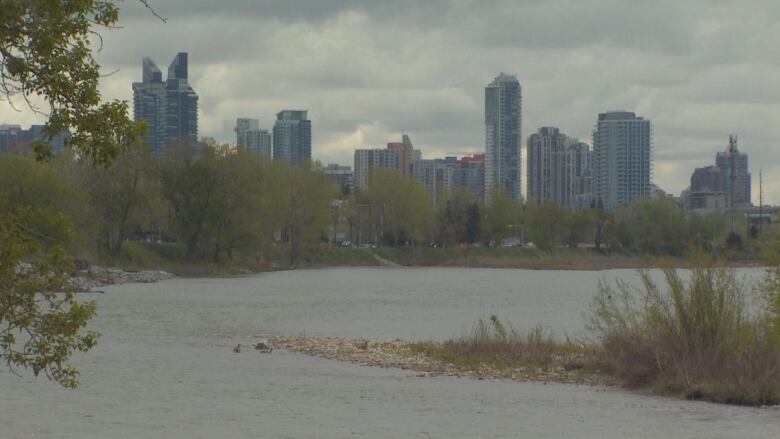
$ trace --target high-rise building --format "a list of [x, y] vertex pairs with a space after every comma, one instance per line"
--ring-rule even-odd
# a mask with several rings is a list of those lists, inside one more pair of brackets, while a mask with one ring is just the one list
[[13, 125], [0, 125], [0, 154], [7, 153], [30, 156], [34, 153], [32, 144], [36, 142], [44, 142], [49, 144], [54, 154], [60, 154], [64, 152], [66, 142], [69, 136], [67, 131], [53, 137], [49, 137], [43, 132], [44, 125], [31, 125], [29, 130], [22, 129], [20, 125], [11, 124]]
[[244, 133], [249, 130], [255, 129], [259, 129], [259, 120], [250, 118], [237, 118], [236, 123], [236, 127], [233, 129], [236, 133], [236, 145], [240, 148], [245, 142]]
[[452, 190], [455, 185], [455, 175], [459, 165], [456, 157], [448, 157], [444, 159], [418, 159], [413, 163], [414, 176], [426, 189], [434, 206], [439, 206], [442, 201]]
[[243, 118], [238, 118], [235, 129], [237, 138], [236, 146], [240, 150], [247, 151], [252, 153], [263, 159], [271, 159], [272, 155], [272, 137], [268, 130], [259, 128], [259, 123], [257, 119]]
[[543, 127], [528, 138], [527, 147], [527, 173], [528, 199], [540, 204], [549, 202], [570, 210], [579, 210], [590, 204], [591, 188], [591, 155], [588, 145], [561, 133], [559, 129], [554, 127]]
[[594, 198], [601, 201], [606, 211], [613, 211], [621, 206], [625, 206], [640, 198], [650, 196], [652, 191], [651, 181], [652, 175], [652, 133], [650, 121], [636, 116], [634, 112], [618, 111], [599, 114], [593, 137], [593, 186]]
[[[413, 175], [413, 165], [415, 160], [422, 158], [418, 150], [415, 150], [409, 136], [405, 134], [402, 137], [402, 142], [392, 142], [387, 144], [387, 148], [398, 151], [399, 159], [399, 169], [403, 175], [409, 176]], [[415, 154], [416, 151], [419, 154]]]
[[565, 167], [565, 177], [566, 207], [570, 210], [580, 210], [590, 207], [593, 197], [592, 168], [592, 153], [589, 145], [583, 142], [575, 141], [568, 146], [566, 152]]
[[283, 110], [277, 114], [277, 119], [273, 128], [273, 159], [285, 162], [291, 166], [297, 166], [311, 161], [311, 145], [312, 141], [311, 126], [311, 122], [308, 118], [308, 110]]
[[[729, 147], [723, 152], [718, 152], [716, 156], [716, 167], [722, 171], [726, 177], [726, 191], [731, 193], [731, 181], [734, 180], [734, 207], [740, 207], [751, 206], [751, 176], [748, 165], [748, 155], [737, 150], [737, 136], [731, 136]], [[733, 166], [734, 178], [731, 177], [732, 167]]]
[[400, 171], [400, 163], [398, 150], [393, 149], [356, 149], [354, 155], [354, 185], [364, 191], [368, 186], [373, 171], [377, 168], [386, 168]]
[[485, 154], [472, 154], [474, 155], [462, 157], [458, 162], [459, 166], [455, 173], [454, 182], [455, 186], [470, 190], [476, 200], [481, 200], [484, 196], [485, 170]]
[[354, 188], [354, 174], [350, 166], [344, 166], [336, 164], [328, 164], [323, 170], [324, 174], [334, 180], [344, 193], [352, 192]]
[[528, 138], [527, 145], [527, 191], [528, 201], [532, 200], [539, 204], [550, 202], [562, 206], [566, 206], [566, 188], [565, 181], [566, 171], [565, 154], [567, 147], [570, 142], [569, 138], [554, 127], [542, 127]]
[[712, 212], [721, 212], [728, 209], [729, 201], [728, 189], [729, 185], [728, 178], [728, 170], [725, 171], [715, 166], [707, 166], [700, 168], [696, 168], [691, 176], [690, 185], [689, 189], [685, 192], [683, 198], [684, 204], [687, 209]]
[[519, 201], [522, 197], [521, 178], [521, 85], [515, 76], [501, 73], [485, 89], [485, 126], [486, 146], [485, 169], [485, 189], [499, 188], [505, 191], [512, 198]]
[[144, 139], [156, 157], [163, 158], [170, 142], [180, 142], [186, 144], [196, 144], [198, 134], [198, 96], [188, 83], [188, 56], [185, 51], [177, 54], [169, 66], [167, 79], [163, 82], [161, 71], [150, 58], [144, 57], [142, 64], [143, 69], [142, 82], [133, 82], [134, 110], [135, 121], [146, 120], [147, 130]]

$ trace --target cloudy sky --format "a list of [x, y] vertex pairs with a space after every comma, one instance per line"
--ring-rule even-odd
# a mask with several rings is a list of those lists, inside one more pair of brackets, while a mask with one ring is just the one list
[[[155, 19], [135, 0], [125, 0], [121, 19], [122, 29], [103, 32], [106, 44], [98, 59], [107, 72], [120, 69], [102, 82], [104, 97], [131, 100], [131, 83], [141, 79], [141, 57], [150, 55], [164, 72], [177, 51], [189, 51], [191, 84], [200, 96], [200, 135], [233, 142], [236, 117], [257, 117], [263, 127], [271, 128], [276, 111], [287, 108], [308, 109], [313, 126], [313, 158], [350, 165], [355, 147], [382, 147], [406, 132], [427, 157], [484, 151], [484, 86], [501, 71], [516, 74], [523, 88], [523, 138], [546, 124], [556, 126], [569, 135], [589, 142], [598, 112], [625, 108], [653, 121], [656, 181], [663, 189], [677, 194], [687, 185], [692, 168], [712, 164], [716, 152], [725, 148], [729, 133], [738, 133], [740, 149], [749, 153], [756, 202], [759, 168], [764, 170], [765, 200], [780, 202], [780, 1], [752, 1], [687, 0], [679, 1], [574, 0], [570, 1], [404, 0], [283, 0], [275, 1], [149, 0], [168, 23]], [[1, 109], [0, 123], [30, 123], [32, 116]]]

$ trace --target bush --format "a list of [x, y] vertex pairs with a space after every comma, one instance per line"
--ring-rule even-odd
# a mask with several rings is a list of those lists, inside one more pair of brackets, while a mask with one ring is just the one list
[[561, 343], [539, 325], [528, 333], [518, 332], [511, 324], [502, 322], [497, 316], [491, 315], [488, 322], [480, 318], [470, 334], [440, 343], [419, 343], [414, 346], [415, 350], [433, 358], [467, 369], [478, 369], [485, 364], [498, 369], [516, 367], [530, 367], [545, 370], [559, 366], [568, 370], [582, 368], [586, 347], [567, 340]]
[[689, 398], [750, 405], [773, 404], [780, 402], [780, 349], [771, 339], [770, 329], [761, 313], [749, 309], [750, 291], [744, 282], [738, 279], [733, 269], [719, 268], [706, 263], [695, 266], [688, 281], [674, 269], [664, 270], [667, 288], [663, 291], [646, 270], [639, 272], [642, 288], [638, 291], [622, 280], [614, 287], [601, 282], [595, 302], [590, 327], [600, 339], [601, 349], [599, 363], [607, 373], [616, 377], [629, 387], [651, 387], [662, 393], [682, 394]]

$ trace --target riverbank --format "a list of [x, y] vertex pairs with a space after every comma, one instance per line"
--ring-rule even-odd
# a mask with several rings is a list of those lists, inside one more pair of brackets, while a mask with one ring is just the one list
[[82, 292], [87, 292], [106, 285], [110, 285], [132, 283], [154, 283], [160, 281], [171, 279], [177, 277], [173, 274], [165, 271], [159, 270], [125, 271], [120, 269], [92, 265], [75, 271], [73, 275], [69, 280], [70, 285], [77, 291]]
[[590, 385], [608, 385], [614, 383], [609, 377], [590, 371], [586, 371], [582, 366], [589, 360], [584, 353], [561, 352], [553, 356], [549, 365], [529, 364], [500, 367], [496, 364], [485, 363], [472, 365], [450, 362], [434, 357], [426, 347], [432, 345], [427, 342], [411, 342], [397, 339], [391, 340], [375, 340], [329, 337], [320, 337], [269, 335], [258, 334], [257, 338], [266, 340], [276, 349], [282, 349], [321, 358], [349, 362], [365, 366], [400, 369], [414, 371], [418, 377], [452, 376], [457, 377], [468, 377], [481, 380], [490, 379], [507, 379], [517, 381], [527, 381]]
[[[377, 266], [400, 267], [451, 267], [594, 271], [614, 269], [633, 269], [653, 267], [689, 268], [693, 263], [690, 257], [664, 257], [649, 255], [631, 255], [613, 252], [601, 252], [590, 249], [572, 249], [564, 248], [546, 252], [535, 249], [512, 247], [450, 248], [418, 247], [394, 247], [360, 248], [320, 246], [308, 248], [294, 265], [290, 263], [286, 247], [281, 245], [273, 247], [264, 254], [250, 258], [238, 255], [233, 259], [224, 259], [218, 262], [203, 261], [189, 262], [182, 259], [181, 250], [175, 244], [127, 243], [124, 255], [114, 260], [98, 261], [100, 265], [120, 267], [129, 272], [149, 270], [161, 270], [185, 277], [233, 275], [240, 275], [283, 270], [337, 267], [370, 267]], [[748, 267], [763, 266], [761, 260], [743, 255], [732, 255], [722, 260], [724, 265], [736, 267]]]

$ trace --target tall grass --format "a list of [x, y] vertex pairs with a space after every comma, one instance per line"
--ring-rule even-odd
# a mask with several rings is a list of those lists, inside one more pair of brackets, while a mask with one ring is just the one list
[[743, 280], [738, 279], [733, 269], [717, 267], [704, 263], [693, 268], [688, 280], [672, 269], [664, 270], [665, 288], [655, 282], [646, 270], [640, 271], [641, 288], [635, 289], [626, 282], [618, 281], [614, 287], [602, 282], [595, 300], [590, 326], [600, 340], [599, 364], [605, 372], [616, 377], [629, 387], [650, 387], [662, 393], [682, 394], [689, 398], [752, 405], [780, 403], [780, 346], [774, 342], [771, 328], [762, 310], [756, 310], [748, 306], [754, 295]]
[[479, 369], [483, 364], [498, 369], [518, 367], [538, 368], [544, 370], [559, 366], [569, 370], [583, 368], [583, 353], [587, 348], [568, 339], [562, 342], [557, 340], [540, 325], [526, 333], [516, 330], [511, 324], [502, 322], [497, 316], [491, 315], [487, 321], [480, 318], [469, 334], [441, 343], [424, 342], [413, 345], [413, 349], [436, 359], [450, 363], [458, 367], [470, 369]]

